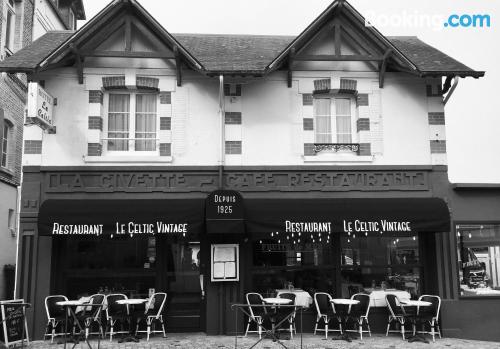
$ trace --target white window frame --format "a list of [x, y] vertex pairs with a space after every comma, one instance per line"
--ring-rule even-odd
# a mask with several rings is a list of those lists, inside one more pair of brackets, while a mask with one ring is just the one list
[[[159, 117], [160, 99], [157, 92], [140, 91], [136, 90], [134, 91], [126, 90], [128, 91], [107, 91], [104, 96], [104, 102], [105, 116], [103, 122], [103, 134], [105, 135], [103, 145], [103, 155], [110, 156], [128, 156], [132, 155], [151, 156], [159, 156], [160, 152], [159, 147], [160, 121]], [[128, 150], [108, 150], [108, 144], [110, 139], [108, 134], [109, 96], [112, 94], [122, 94], [130, 96], [129, 115], [129, 143]], [[150, 95], [155, 93], [156, 97], [156, 136], [153, 140], [155, 141], [155, 151], [135, 151], [135, 140], [136, 126], [135, 122], [136, 116], [136, 95]]]
[[[349, 99], [351, 107], [351, 116], [350, 114], [351, 122], [351, 142], [348, 144], [354, 144], [358, 142], [358, 138], [356, 130], [357, 110], [355, 98], [349, 95], [334, 95], [336, 96], [320, 97], [313, 97], [316, 99], [326, 99], [330, 100], [330, 115], [329, 115], [331, 128], [330, 132], [331, 138], [331, 144], [339, 144], [338, 140], [337, 127], [337, 120], [335, 100], [338, 99]], [[314, 125], [314, 143], [324, 143], [322, 142], [318, 142], [317, 137], [318, 133], [317, 122], [317, 117], [322, 115], [317, 115], [315, 110], [313, 111]]]
[[[5, 0], [6, 9], [5, 18], [5, 22], [4, 47], [5, 51], [8, 57], [14, 53], [15, 42], [16, 20], [16, 15], [15, 4], [11, 5], [9, 0]], [[8, 19], [9, 13], [11, 16], [11, 24], [9, 29], [8, 23]]]
[[[0, 158], [0, 167], [6, 169], [10, 168], [9, 167], [9, 155], [10, 137], [12, 126], [9, 121], [5, 120], [3, 122], [1, 133], [2, 131], [2, 135], [1, 139], [2, 143]], [[3, 160], [5, 154], [5, 163], [3, 163]]]

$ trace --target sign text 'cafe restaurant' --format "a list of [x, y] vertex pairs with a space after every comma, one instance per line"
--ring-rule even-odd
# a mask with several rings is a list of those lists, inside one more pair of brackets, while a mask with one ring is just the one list
[[[450, 213], [445, 201], [435, 190], [442, 187], [431, 183], [445, 178], [447, 172], [434, 168], [399, 171], [363, 169], [347, 171], [326, 169], [313, 173], [304, 169], [226, 169], [223, 175], [224, 189], [218, 189], [218, 171], [217, 167], [163, 169], [155, 167], [141, 172], [105, 168], [101, 171], [69, 169], [62, 171], [26, 167], [22, 221], [24, 231], [31, 230], [32, 234], [24, 234], [20, 251], [23, 267], [20, 271], [22, 294], [30, 290], [34, 309], [32, 321], [35, 336], [44, 332], [45, 316], [43, 305], [44, 297], [50, 294], [63, 294], [73, 299], [96, 293], [124, 293], [131, 297], [146, 297], [152, 292], [168, 292], [165, 314], [168, 331], [202, 331], [212, 334], [232, 333], [235, 325], [231, 304], [244, 302], [246, 292], [256, 292], [271, 295], [286, 287], [304, 290], [313, 296], [315, 292], [327, 292], [338, 297], [348, 297], [357, 292], [373, 293], [370, 323], [373, 331], [385, 329], [387, 312], [383, 300], [383, 291], [393, 289], [404, 291], [414, 296], [435, 292], [441, 282], [436, 272], [435, 244], [438, 235], [450, 231]], [[316, 315], [311, 303], [304, 313], [304, 331], [312, 331]], [[314, 181], [330, 185], [329, 190], [317, 190]]]

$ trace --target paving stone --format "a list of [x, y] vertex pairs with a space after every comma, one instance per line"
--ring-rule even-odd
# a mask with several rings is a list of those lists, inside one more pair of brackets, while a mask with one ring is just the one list
[[[364, 337], [362, 341], [355, 339], [350, 343], [330, 339], [326, 340], [321, 336], [315, 336], [306, 333], [303, 337], [303, 349], [310, 349], [404, 349], [417, 349], [424, 348], [441, 349], [445, 348], [464, 349], [472, 348], [485, 349], [500, 348], [500, 343], [447, 338], [437, 339], [435, 343], [428, 344], [422, 343], [409, 343], [396, 336], [373, 335], [372, 337]], [[116, 340], [112, 342], [105, 340], [101, 341], [100, 349], [215, 349], [226, 349], [235, 348], [235, 338], [231, 336], [209, 336], [198, 333], [191, 334], [168, 334], [166, 339], [159, 337], [152, 337], [149, 343], [142, 339], [139, 343], [118, 344]], [[48, 341], [33, 341], [26, 349], [64, 349], [62, 344], [52, 344]], [[238, 348], [250, 348], [259, 338], [255, 336], [237, 337]], [[280, 344], [269, 339], [264, 339], [254, 348], [259, 349], [273, 349], [284, 348]], [[294, 340], [282, 340], [283, 344], [289, 349], [300, 349], [300, 336], [294, 336]], [[77, 345], [74, 349], [89, 349], [84, 341]], [[93, 338], [91, 342], [92, 348], [97, 348], [97, 341]]]

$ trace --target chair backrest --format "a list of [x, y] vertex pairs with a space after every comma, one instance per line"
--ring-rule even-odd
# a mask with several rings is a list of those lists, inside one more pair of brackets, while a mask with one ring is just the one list
[[293, 302], [289, 303], [290, 305], [295, 304], [296, 295], [292, 293], [283, 293], [279, 294], [278, 298], [287, 299], [291, 300]]
[[398, 316], [406, 315], [406, 313], [397, 296], [393, 294], [386, 294], [386, 296], [385, 296], [388, 309], [393, 317]]
[[57, 302], [64, 301], [68, 301], [67, 297], [63, 295], [50, 295], [52, 296], [47, 296], [45, 299], [45, 304], [46, 312], [48, 319], [56, 318], [56, 317], [65, 315], [64, 314], [64, 307], [61, 306], [56, 304]]
[[249, 307], [249, 311], [251, 316], [254, 317], [256, 313], [261, 313], [260, 309], [256, 309], [256, 311], [255, 312], [252, 306], [253, 305], [264, 305], [264, 303], [262, 295], [258, 293], [247, 293], [246, 296], [246, 300]]
[[439, 320], [439, 316], [441, 303], [441, 299], [439, 296], [433, 295], [423, 295], [419, 297], [419, 301], [424, 301], [429, 302], [433, 305], [429, 306], [425, 306], [423, 307], [419, 306], [417, 309], [417, 313], [420, 315], [424, 315], [433, 317]]
[[359, 301], [359, 303], [355, 305], [350, 305], [349, 308], [348, 313], [351, 314], [358, 316], [363, 316], [368, 317], [370, 308], [370, 296], [366, 294], [362, 293], [358, 293], [351, 296], [351, 299]]
[[153, 294], [152, 294], [146, 305], [145, 313], [149, 316], [153, 316], [157, 318], [160, 316], [166, 303], [167, 293], [162, 292], [158, 292]]
[[128, 315], [129, 313], [129, 309], [128, 305], [118, 304], [117, 301], [121, 300], [125, 300], [129, 298], [126, 295], [122, 294], [108, 294], [110, 295], [106, 295], [106, 301], [107, 305], [106, 312], [106, 317], [108, 320], [114, 316], [119, 315]]
[[334, 303], [331, 303], [332, 298], [330, 294], [322, 292], [318, 292], [314, 294], [314, 301], [316, 308], [317, 313], [320, 315], [327, 315], [332, 309], [332, 304]]
[[85, 307], [84, 315], [85, 314], [89, 314], [89, 318], [90, 317], [94, 318], [94, 320], [98, 320], [100, 316], [105, 299], [105, 295], [103, 294], [95, 294], [91, 296], [90, 297], [89, 303], [92, 304], [98, 304], [102, 306], [100, 307], [88, 307], [88, 313], [87, 311], [87, 307]]

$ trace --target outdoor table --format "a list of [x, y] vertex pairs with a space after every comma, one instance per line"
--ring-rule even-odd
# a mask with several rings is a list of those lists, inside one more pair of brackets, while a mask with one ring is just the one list
[[[415, 328], [417, 325], [418, 316], [416, 307], [422, 307], [431, 306], [432, 304], [431, 302], [415, 300], [403, 299], [401, 299], [400, 302], [402, 306], [407, 307], [413, 307], [415, 308], [411, 315]], [[415, 335], [411, 336], [407, 339], [409, 343], [410, 342], [415, 342], [419, 341], [420, 342], [429, 343], [429, 342], [423, 335], [416, 333]]]
[[313, 304], [313, 299], [309, 293], [301, 289], [295, 289], [291, 290], [285, 289], [277, 289], [276, 292], [278, 297], [282, 294], [286, 293], [290, 293], [296, 295], [295, 302], [296, 305], [300, 305], [304, 307], [308, 307]]
[[129, 322], [130, 326], [129, 327], [129, 336], [120, 339], [117, 343], [130, 342], [139, 342], [139, 338], [134, 332], [134, 326], [137, 321], [137, 317], [133, 309], [134, 306], [139, 305], [146, 303], [149, 299], [121, 299], [116, 302], [117, 304], [130, 306], [128, 314]]
[[[287, 349], [287, 346], [280, 340], [276, 334], [282, 324], [289, 320], [292, 315], [293, 315], [294, 311], [299, 310], [300, 314], [300, 347], [301, 349], [303, 344], [302, 331], [302, 314], [304, 307], [294, 304], [287, 304], [291, 302], [291, 299], [275, 298], [265, 298], [263, 299], [266, 304], [252, 304], [251, 307], [261, 307], [265, 308], [269, 307], [274, 308], [278, 307], [283, 308], [290, 308], [290, 314], [283, 319], [278, 324], [273, 324], [272, 329], [268, 330], [263, 325], [259, 325], [262, 329], [265, 335], [249, 348], [249, 349], [253, 348], [266, 338], [270, 338], [274, 341], [280, 344], [283, 348]], [[238, 308], [245, 315], [250, 317], [251, 316], [247, 310], [249, 306], [248, 304], [232, 304], [231, 307], [235, 312], [235, 349], [239, 346], [237, 341], [238, 337]]]
[[[26, 313], [26, 308], [30, 308], [32, 304], [28, 303], [16, 303], [12, 302], [14, 303], [8, 303], [9, 308], [10, 307], [23, 307], [22, 327], [21, 340], [21, 349], [25, 348], [24, 347], [25, 334], [26, 326], [26, 316], [25, 311]], [[10, 320], [11, 320], [11, 316], [8, 316], [0, 322], [0, 328], [6, 322]], [[25, 338], [27, 339], [27, 343], [29, 346], [29, 338]]]
[[351, 342], [351, 338], [347, 332], [345, 331], [346, 327], [349, 306], [359, 304], [359, 300], [347, 299], [332, 299], [331, 302], [340, 307], [335, 307], [336, 314], [340, 317], [341, 321], [342, 329], [342, 334], [331, 339], [335, 340], [343, 340]]
[[[73, 308], [80, 306], [91, 307], [102, 307], [102, 304], [97, 304], [85, 303], [79, 300], [70, 300], [66, 301], [60, 301], [55, 303], [65, 309], [65, 321], [64, 344], [64, 349], [66, 349], [67, 340], [68, 312], [69, 312], [74, 322], [79, 328], [79, 332], [78, 336], [81, 336], [84, 331]], [[79, 339], [73, 335], [73, 345], [72, 349], [79, 343]], [[89, 349], [93, 349], [90, 343], [87, 338], [83, 335], [85, 341], [89, 348]], [[98, 336], [98, 341], [97, 348], [100, 349], [100, 336]]]

